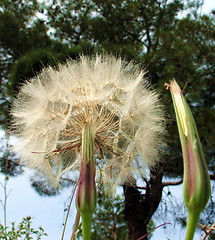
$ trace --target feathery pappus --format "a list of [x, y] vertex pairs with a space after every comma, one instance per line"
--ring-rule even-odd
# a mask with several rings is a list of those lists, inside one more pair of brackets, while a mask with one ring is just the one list
[[29, 167], [34, 168], [44, 173], [52, 183], [57, 184], [63, 173], [80, 168], [80, 155], [82, 139], [82, 129], [86, 123], [91, 124], [95, 138], [95, 158], [98, 165], [97, 179], [101, 179], [101, 173], [103, 183], [115, 186], [129, 180], [131, 176], [138, 174], [145, 174], [148, 166], [154, 166], [159, 159], [160, 147], [163, 143], [164, 123], [164, 112], [157, 93], [148, 86], [148, 81], [144, 78], [145, 72], [135, 65], [113, 57], [98, 55], [94, 57], [80, 57], [80, 61], [68, 61], [65, 65], [60, 65], [56, 68], [47, 67], [36, 77], [26, 82], [21, 88], [13, 104], [12, 110], [13, 122], [12, 129], [17, 135], [18, 141], [13, 150], [18, 153], [22, 162], [26, 163]]

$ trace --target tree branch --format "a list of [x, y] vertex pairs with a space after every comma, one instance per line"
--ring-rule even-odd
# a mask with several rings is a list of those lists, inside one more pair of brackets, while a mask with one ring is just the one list
[[210, 180], [215, 180], [215, 174], [211, 174], [210, 176]]
[[[164, 182], [162, 183], [162, 187], [171, 186], [179, 185], [183, 183], [183, 179], [179, 180], [175, 182]], [[144, 187], [138, 186], [136, 186], [137, 189], [141, 189], [146, 190], [147, 187], [143, 186]], [[215, 180], [215, 174], [211, 174], [210, 177], [211, 180]]]
[[163, 182], [162, 185], [164, 187], [169, 186], [180, 185], [183, 181], [183, 179], [179, 180], [175, 182]]
[[200, 224], [198, 224], [201, 228], [202, 232], [203, 230], [205, 234], [201, 240], [206, 240], [207, 237], [211, 234], [214, 229], [215, 231], [215, 224], [214, 222], [211, 226], [205, 225], [204, 226]]

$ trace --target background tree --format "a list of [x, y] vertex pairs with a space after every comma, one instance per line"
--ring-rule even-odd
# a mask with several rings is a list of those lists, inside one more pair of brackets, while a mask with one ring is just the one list
[[[13, 96], [22, 82], [40, 72], [41, 68], [48, 65], [57, 66], [58, 62], [64, 62], [70, 58], [75, 59], [80, 54], [92, 54], [96, 52], [107, 52], [137, 62], [142, 67], [147, 69], [147, 77], [160, 91], [166, 107], [168, 122], [168, 148], [164, 150], [167, 154], [164, 158], [164, 164], [160, 164], [156, 170], [151, 172], [151, 178], [142, 180], [142, 186], [137, 186], [135, 178], [132, 185], [128, 184], [124, 185], [125, 203], [125, 216], [128, 222], [131, 240], [137, 238], [136, 233], [141, 236], [146, 233], [146, 226], [159, 205], [162, 195], [163, 187], [167, 185], [163, 180], [163, 176], [178, 177], [182, 176], [182, 156], [170, 97], [163, 87], [164, 83], [175, 77], [182, 87], [185, 87], [186, 96], [192, 108], [199, 130], [210, 172], [214, 176], [215, 172], [214, 165], [214, 129], [213, 125], [214, 113], [215, 83], [214, 78], [215, 44], [214, 12], [210, 15], [201, 15], [201, 8], [203, 1], [197, 0], [179, 1], [155, 0], [151, 1], [143, 0], [76, 0], [72, 1], [66, 0], [52, 1], [48, 4], [35, 1], [13, 0], [3, 0], [0, 4], [0, 72], [1, 85], [0, 94], [1, 99], [0, 104], [1, 115], [0, 122], [2, 126], [8, 125], [8, 112]], [[141, 220], [138, 216], [144, 216]]]
[[7, 117], [8, 113], [9, 105], [8, 99], [5, 92], [5, 85], [8, 80], [8, 73], [11, 66], [16, 60], [28, 51], [40, 47], [50, 46], [51, 41], [47, 34], [47, 28], [43, 21], [37, 18], [36, 14], [39, 9], [39, 5], [37, 1], [7, 0], [3, 0], [0, 4], [0, 81], [1, 85], [0, 92], [0, 108], [1, 112], [0, 123], [7, 125]]

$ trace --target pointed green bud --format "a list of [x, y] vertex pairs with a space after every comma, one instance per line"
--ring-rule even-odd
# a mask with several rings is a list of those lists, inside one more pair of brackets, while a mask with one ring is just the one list
[[193, 116], [185, 98], [178, 84], [174, 80], [170, 82], [170, 85], [167, 85], [170, 89], [174, 107], [180, 139], [182, 148], [184, 165], [183, 188], [184, 202], [188, 212], [188, 220], [187, 225], [186, 240], [192, 240], [193, 238], [200, 213], [202, 212], [206, 205], [210, 196], [210, 178], [208, 172], [207, 165], [204, 156], [199, 137], [196, 125]]

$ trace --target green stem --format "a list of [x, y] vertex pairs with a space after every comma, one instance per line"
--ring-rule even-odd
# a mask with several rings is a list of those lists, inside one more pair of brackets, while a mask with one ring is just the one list
[[92, 217], [96, 207], [96, 195], [95, 172], [95, 163], [93, 155], [94, 153], [94, 145], [95, 133], [94, 129], [90, 124], [86, 124], [83, 129], [82, 134], [82, 158], [80, 171], [80, 175], [78, 183], [78, 188], [77, 192], [76, 205], [81, 217], [82, 223], [82, 230], [83, 240], [89, 240], [91, 233]]
[[89, 213], [90, 212], [84, 213], [86, 212], [81, 212], [80, 215], [81, 215], [82, 223], [82, 236], [83, 240], [90, 240], [91, 232], [91, 228], [92, 222], [93, 212]]
[[190, 211], [188, 210], [187, 226], [186, 231], [186, 235], [185, 240], [192, 240], [194, 236], [196, 229], [197, 224], [198, 222], [199, 216], [201, 212], [197, 211], [193, 210], [195, 211]]

